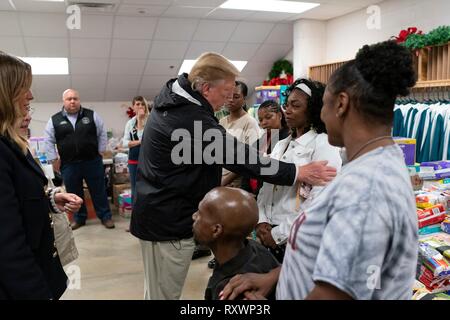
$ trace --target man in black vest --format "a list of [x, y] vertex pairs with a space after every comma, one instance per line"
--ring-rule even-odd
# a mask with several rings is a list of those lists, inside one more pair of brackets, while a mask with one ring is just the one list
[[[106, 132], [102, 119], [92, 110], [81, 107], [79, 92], [68, 88], [63, 94], [63, 101], [64, 105], [61, 111], [52, 116], [48, 121], [45, 132], [47, 157], [56, 172], [61, 172], [67, 192], [74, 193], [83, 198], [83, 179], [85, 180], [89, 190], [97, 216], [105, 227], [109, 229], [114, 228], [112, 216], [107, 197], [104, 176], [104, 171], [101, 153], [105, 151], [107, 140]], [[86, 224], [87, 212], [84, 203], [77, 214], [75, 214], [71, 229], [75, 230]], [[55, 148], [56, 144], [60, 158], [59, 160]]]

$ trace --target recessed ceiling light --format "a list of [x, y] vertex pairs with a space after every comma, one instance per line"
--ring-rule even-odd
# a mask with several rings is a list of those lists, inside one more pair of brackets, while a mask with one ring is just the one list
[[267, 0], [229, 0], [219, 6], [220, 8], [241, 10], [262, 11], [275, 12], [294, 13], [298, 14], [307, 11], [320, 5], [319, 3], [297, 2], [289, 1]]
[[69, 74], [68, 62], [68, 58], [53, 58], [31, 57], [18, 57], [22, 60], [26, 62], [31, 65], [32, 69], [32, 75], [65, 75]]
[[[197, 60], [184, 60], [180, 68], [178, 73], [179, 75], [183, 73], [189, 73]], [[247, 61], [229, 61], [241, 72], [244, 68], [247, 63]]]

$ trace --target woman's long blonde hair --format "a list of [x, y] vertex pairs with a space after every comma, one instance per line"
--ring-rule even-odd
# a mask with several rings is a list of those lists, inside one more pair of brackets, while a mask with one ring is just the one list
[[19, 59], [0, 51], [0, 135], [8, 138], [16, 143], [25, 154], [27, 151], [27, 140], [19, 134], [18, 128], [23, 118], [26, 114], [18, 103], [19, 97], [30, 89], [32, 81], [32, 74], [30, 65]]

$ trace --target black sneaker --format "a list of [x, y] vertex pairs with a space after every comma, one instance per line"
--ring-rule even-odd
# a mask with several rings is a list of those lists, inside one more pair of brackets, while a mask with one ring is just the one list
[[192, 256], [192, 260], [194, 260], [202, 257], [209, 256], [211, 255], [211, 251], [209, 249], [205, 250], [195, 249]]
[[213, 269], [215, 268], [217, 262], [215, 258], [211, 259], [208, 263], [208, 268]]

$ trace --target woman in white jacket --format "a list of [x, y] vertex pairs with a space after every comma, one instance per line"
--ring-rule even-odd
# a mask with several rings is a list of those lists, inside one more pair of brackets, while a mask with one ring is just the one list
[[[270, 156], [273, 158], [298, 165], [304, 165], [313, 161], [328, 161], [328, 165], [340, 170], [342, 162], [338, 148], [329, 145], [324, 123], [319, 119], [323, 103], [322, 101], [325, 87], [323, 84], [305, 79], [298, 79], [287, 90], [288, 98], [284, 108], [285, 115], [288, 126], [292, 129], [292, 134], [285, 139], [278, 142], [275, 146]], [[282, 262], [285, 245], [291, 225], [297, 216], [299, 209], [305, 209], [314, 197], [320, 192], [323, 187], [312, 187], [305, 184], [290, 186], [281, 186], [264, 183], [258, 198], [259, 216], [259, 222], [256, 228], [257, 236], [266, 247], [270, 249], [277, 259]]]

